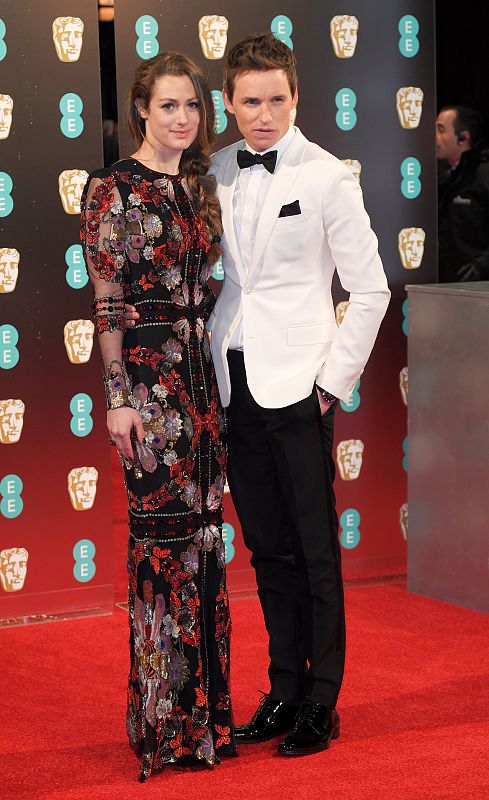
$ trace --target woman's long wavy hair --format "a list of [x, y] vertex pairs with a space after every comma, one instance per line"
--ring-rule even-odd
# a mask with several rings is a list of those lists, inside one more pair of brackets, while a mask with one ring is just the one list
[[186, 76], [192, 81], [199, 104], [200, 119], [197, 136], [189, 148], [183, 151], [180, 163], [180, 172], [184, 175], [199, 214], [209, 231], [211, 240], [217, 236], [207, 255], [207, 264], [213, 264], [222, 253], [218, 241], [223, 232], [219, 202], [216, 195], [216, 183], [214, 177], [206, 175], [210, 163], [210, 159], [215, 138], [214, 126], [215, 122], [214, 105], [211, 93], [200, 69], [193, 61], [183, 54], [169, 51], [158, 55], [147, 61], [143, 61], [136, 70], [135, 77], [128, 97], [128, 123], [137, 147], [141, 146], [145, 137], [145, 120], [140, 116], [137, 101], [146, 111], [149, 107], [156, 80], [165, 75]]

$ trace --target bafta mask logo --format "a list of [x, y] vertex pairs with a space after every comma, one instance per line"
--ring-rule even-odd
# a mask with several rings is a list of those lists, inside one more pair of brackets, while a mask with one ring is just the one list
[[330, 26], [330, 33], [335, 55], [339, 58], [349, 58], [354, 55], [358, 36], [358, 20], [355, 16], [349, 15], [336, 15], [331, 19]]
[[0, 248], [0, 294], [13, 292], [15, 290], [18, 277], [20, 254], [15, 248]]
[[23, 426], [23, 418], [25, 409], [25, 405], [21, 399], [8, 399], [6, 400], [0, 400], [0, 443], [7, 444], [17, 443], [20, 439]]
[[356, 480], [359, 477], [362, 465], [364, 446], [363, 441], [352, 439], [339, 442], [337, 449], [337, 462], [341, 478], [346, 481]]
[[398, 246], [400, 258], [402, 265], [405, 269], [416, 269], [420, 267], [424, 252], [425, 236], [425, 232], [422, 228], [413, 227], [409, 228], [404, 228], [399, 231], [398, 238]]
[[22, 547], [20, 548], [10, 548], [0, 551], [0, 580], [2, 587], [5, 592], [14, 592], [19, 591], [23, 588], [27, 571], [28, 551]]
[[12, 97], [6, 94], [0, 94], [0, 140], [6, 139], [9, 135], [11, 127], [13, 108], [13, 101]]
[[83, 364], [88, 362], [90, 358], [93, 344], [94, 326], [93, 322], [89, 320], [79, 319], [77, 320], [71, 320], [66, 323], [64, 327], [64, 342], [67, 354], [69, 359], [72, 364]]
[[88, 174], [85, 170], [71, 169], [67, 169], [60, 173], [58, 180], [58, 188], [64, 211], [68, 214], [79, 214], [81, 209], [80, 205], [83, 189], [88, 178]]
[[227, 19], [223, 16], [217, 15], [206, 15], [199, 19], [199, 38], [204, 57], [210, 60], [216, 60], [223, 58], [227, 42], [227, 36], [229, 24]]
[[408, 403], [408, 366], [402, 368], [399, 375], [399, 382], [400, 390], [403, 402], [407, 407]]
[[337, 304], [335, 310], [336, 325], [339, 327], [343, 321], [347, 309], [349, 305], [349, 301], [342, 301]]
[[396, 98], [396, 104], [400, 123], [403, 128], [408, 129], [414, 129], [418, 127], [421, 118], [424, 93], [419, 87], [402, 87], [397, 91]]
[[57, 17], [52, 23], [53, 40], [58, 58], [61, 62], [73, 62], [78, 61], [82, 50], [84, 23], [79, 17], [65, 16], [67, 17]]
[[83, 466], [85, 467], [73, 468], [68, 474], [68, 490], [73, 509], [81, 511], [91, 509], [93, 505], [95, 498], [97, 486], [98, 472], [95, 467]]
[[408, 532], [408, 503], [403, 503], [400, 509], [400, 525], [403, 536], [405, 540], [407, 540]]
[[355, 159], [342, 159], [342, 161], [350, 170], [358, 183], [360, 183], [361, 167], [361, 162]]

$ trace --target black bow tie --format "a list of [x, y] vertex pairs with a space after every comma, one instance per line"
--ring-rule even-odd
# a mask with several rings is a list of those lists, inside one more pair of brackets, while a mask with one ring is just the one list
[[250, 167], [255, 164], [262, 164], [269, 173], [273, 173], [275, 169], [277, 158], [277, 150], [269, 151], [263, 155], [258, 154], [254, 154], [247, 150], [237, 150], [237, 161], [239, 168], [243, 169], [244, 168]]

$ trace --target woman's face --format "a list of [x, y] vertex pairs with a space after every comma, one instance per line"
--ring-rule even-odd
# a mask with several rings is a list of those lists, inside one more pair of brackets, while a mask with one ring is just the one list
[[148, 109], [140, 108], [139, 113], [146, 123], [146, 138], [152, 145], [164, 150], [182, 152], [190, 146], [197, 136], [200, 118], [200, 102], [196, 96], [194, 87], [189, 77], [185, 76], [166, 75], [158, 78], [155, 83]]

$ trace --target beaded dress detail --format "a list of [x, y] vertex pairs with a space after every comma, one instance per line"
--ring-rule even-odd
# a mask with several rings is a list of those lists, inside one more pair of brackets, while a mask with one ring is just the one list
[[225, 480], [226, 452], [223, 440], [224, 425], [205, 327], [215, 299], [206, 282], [210, 272], [204, 261], [210, 245], [207, 230], [196, 212], [184, 178], [155, 172], [132, 158], [91, 174], [82, 200], [81, 233], [88, 271], [97, 296], [105, 295], [94, 318], [101, 337], [124, 329], [122, 298], [136, 307], [141, 318], [123, 334], [123, 360], [131, 385], [131, 403], [141, 416], [145, 434], [144, 443], [134, 442], [137, 454], [134, 464], [123, 464], [129, 507], [128, 577], [129, 581], [130, 667], [128, 691], [127, 728], [130, 744], [142, 761], [142, 779], [170, 764], [214, 763], [219, 757], [236, 753], [229, 690], [229, 650], [230, 620], [225, 577], [225, 551], [222, 536], [222, 498]]

